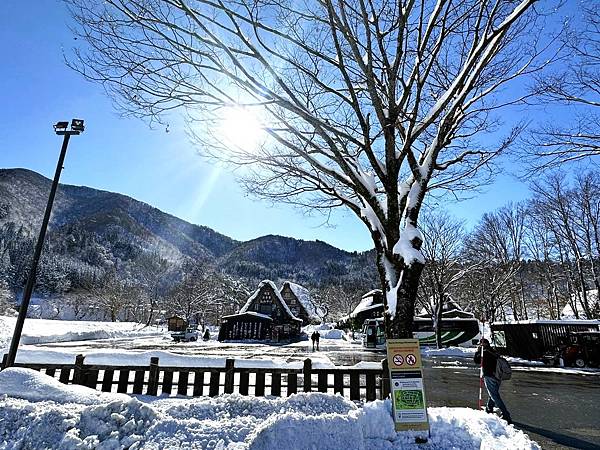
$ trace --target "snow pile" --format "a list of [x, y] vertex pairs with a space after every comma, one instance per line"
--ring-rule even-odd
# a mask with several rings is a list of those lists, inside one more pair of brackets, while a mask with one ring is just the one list
[[10, 368], [0, 372], [0, 395], [6, 395], [10, 397], [21, 398], [33, 401], [49, 400], [58, 403], [77, 403], [87, 405], [97, 404], [103, 401], [108, 401], [116, 399], [129, 400], [128, 396], [121, 394], [117, 394], [103, 393], [83, 386], [73, 385], [68, 386], [61, 383], [55, 379], [30, 369], [20, 368]]
[[463, 347], [455, 346], [447, 347], [439, 349], [433, 347], [421, 346], [421, 352], [422, 356], [427, 357], [443, 356], [450, 357], [457, 357], [472, 358], [477, 348], [475, 347]]
[[[105, 397], [88, 389], [65, 385], [57, 395], [55, 383], [48, 377], [23, 369], [7, 369], [0, 378], [0, 392], [11, 393], [0, 397], [0, 435], [3, 442], [0, 447], [37, 449], [48, 448], [74, 449], [78, 448], [129, 449], [195, 448], [229, 450], [273, 450], [282, 448], [331, 450], [340, 448], [377, 450], [406, 449], [540, 449], [526, 435], [492, 415], [465, 408], [430, 408], [431, 437], [427, 445], [414, 444], [414, 433], [396, 433], [393, 426], [390, 401], [377, 401], [360, 406], [342, 397], [319, 393], [299, 394], [286, 398], [258, 398], [229, 395], [212, 398], [196, 398], [190, 399], [141, 397], [137, 399], [125, 395]], [[40, 402], [45, 388], [50, 393]], [[13, 398], [17, 391], [20, 398]]]
[[336, 329], [333, 324], [321, 324], [319, 325], [310, 325], [302, 329], [310, 337], [314, 331], [318, 331], [321, 339], [332, 339], [339, 340], [344, 339], [345, 335], [344, 330]]
[[[23, 333], [20, 344], [34, 344], [99, 339], [162, 335], [164, 330], [144, 326], [133, 322], [106, 322], [35, 319], [27, 318], [24, 325]], [[0, 348], [7, 347], [10, 343], [16, 321], [16, 317], [0, 316]]]

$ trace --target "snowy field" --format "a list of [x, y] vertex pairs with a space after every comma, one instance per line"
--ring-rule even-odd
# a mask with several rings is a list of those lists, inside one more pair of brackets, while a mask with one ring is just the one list
[[[315, 328], [321, 333], [320, 351], [313, 353], [311, 341], [307, 340], [285, 345], [270, 345], [258, 342], [217, 342], [218, 329], [211, 329], [211, 340], [186, 343], [175, 343], [166, 330], [127, 322], [101, 322], [34, 319], [28, 318], [25, 323], [21, 344], [17, 356], [17, 362], [28, 363], [73, 363], [77, 354], [85, 354], [87, 364], [126, 365], [148, 365], [151, 357], [159, 357], [161, 365], [208, 367], [224, 367], [226, 357], [238, 360], [252, 360], [253, 366], [284, 367], [299, 365], [308, 357], [313, 361], [313, 367], [330, 367], [336, 365], [376, 364], [386, 357], [384, 352], [363, 349], [358, 339], [352, 339], [350, 335], [326, 325], [305, 327], [305, 331], [309, 336]], [[435, 361], [434, 367], [440, 369], [466, 369], [472, 366], [472, 359], [475, 347], [452, 347], [441, 349], [422, 347], [422, 353], [425, 358]], [[541, 362], [524, 360], [516, 358], [508, 358], [514, 370], [548, 372], [587, 375], [600, 373], [599, 369], [584, 369], [545, 367]], [[7, 351], [12, 335], [16, 318], [0, 316], [0, 356]], [[455, 361], [455, 365], [448, 365], [448, 360]]]
[[[26, 318], [20, 344], [35, 344], [116, 338], [130, 337], [153, 336], [164, 334], [164, 330], [153, 327], [145, 327], [139, 324], [131, 322], [113, 322], [75, 321], [38, 319]], [[16, 321], [16, 317], [0, 316], [0, 348], [9, 347]]]
[[288, 398], [257, 398], [228, 395], [212, 398], [185, 399], [181, 398], [158, 399], [101, 393], [81, 386], [66, 386], [51, 378], [31, 370], [14, 368], [0, 372], [0, 449], [42, 449], [46, 448], [77, 449], [231, 449], [275, 450], [286, 449], [353, 450], [432, 449], [540, 449], [525, 434], [492, 415], [466, 408], [429, 408], [431, 436], [426, 445], [414, 445], [414, 434], [394, 432], [389, 401], [379, 401], [360, 405], [338, 396], [315, 393], [293, 395]]

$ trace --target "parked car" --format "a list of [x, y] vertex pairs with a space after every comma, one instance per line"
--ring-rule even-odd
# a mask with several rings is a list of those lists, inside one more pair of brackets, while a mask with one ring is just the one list
[[186, 342], [194, 342], [198, 340], [199, 333], [197, 329], [193, 327], [189, 327], [184, 331], [180, 331], [171, 333], [171, 336], [176, 343], [181, 341]]
[[600, 367], [600, 331], [590, 331], [588, 332], [575, 332], [571, 333], [565, 338], [562, 341], [556, 350], [550, 354], [544, 356], [543, 361], [548, 364], [570, 366], [581, 368], [586, 367]]

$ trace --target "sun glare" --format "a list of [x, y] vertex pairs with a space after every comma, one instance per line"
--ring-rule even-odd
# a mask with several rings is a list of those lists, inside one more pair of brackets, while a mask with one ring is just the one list
[[256, 115], [249, 110], [241, 107], [231, 107], [223, 110], [221, 115], [220, 136], [225, 144], [231, 146], [240, 148], [246, 151], [255, 151], [265, 136], [265, 132], [261, 124]]

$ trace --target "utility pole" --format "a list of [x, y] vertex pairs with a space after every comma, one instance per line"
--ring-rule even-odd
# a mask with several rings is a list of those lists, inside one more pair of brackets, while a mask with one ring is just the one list
[[24, 323], [27, 313], [36, 278], [37, 269], [42, 250], [54, 200], [64, 162], [69, 141], [72, 135], [78, 135], [84, 131], [84, 121], [80, 119], [73, 119], [69, 130], [69, 122], [59, 122], [53, 126], [57, 135], [64, 135], [63, 142], [54, 177], [45, 212], [35, 249], [31, 266], [19, 310], [19, 314], [16, 323], [10, 347], [4, 369], [14, 365]]

